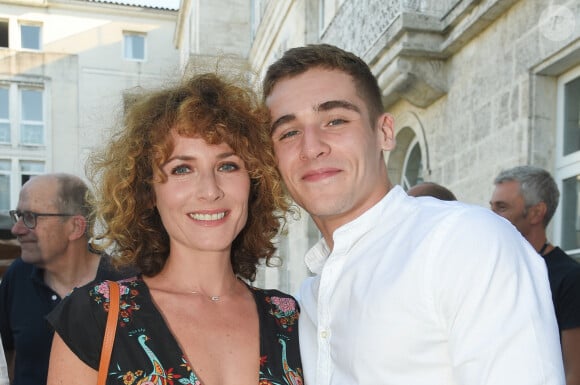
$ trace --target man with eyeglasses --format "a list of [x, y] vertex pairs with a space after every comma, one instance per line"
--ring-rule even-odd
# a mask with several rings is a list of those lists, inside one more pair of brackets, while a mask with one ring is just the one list
[[53, 333], [45, 317], [62, 299], [76, 287], [82, 286], [95, 279], [119, 279], [132, 274], [118, 272], [113, 269], [108, 257], [93, 253], [88, 245], [91, 234], [89, 189], [80, 177], [61, 173], [35, 176], [22, 186], [17, 209], [9, 212], [13, 221], [12, 233], [18, 238], [21, 248], [21, 258], [15, 259], [0, 281], [0, 333], [13, 385], [45, 385]]

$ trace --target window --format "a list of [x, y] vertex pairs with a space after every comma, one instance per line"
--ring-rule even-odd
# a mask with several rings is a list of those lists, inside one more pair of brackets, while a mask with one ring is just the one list
[[555, 233], [560, 236], [559, 245], [569, 254], [577, 258], [580, 258], [580, 66], [561, 76], [558, 80], [557, 115], [557, 129], [558, 135], [555, 179], [559, 182], [561, 195], [558, 209], [559, 215], [555, 216]]
[[564, 84], [563, 97], [563, 136], [564, 134], [563, 143], [563, 155], [565, 156], [580, 150], [580, 75], [579, 77]]
[[17, 82], [11, 83], [0, 83], [0, 146], [12, 145], [13, 149], [20, 145], [31, 146], [41, 146], [45, 144], [46, 129], [45, 125], [44, 96], [44, 84], [39, 83], [37, 87], [33, 85], [22, 85]]
[[141, 61], [145, 60], [145, 35], [137, 33], [129, 33], [125, 32], [124, 35], [124, 58], [128, 60]]
[[0, 143], [10, 143], [11, 139], [10, 117], [9, 112], [10, 108], [9, 103], [9, 91], [10, 91], [8, 87], [0, 87]]
[[562, 212], [562, 233], [561, 246], [566, 250], [572, 250], [580, 248], [580, 207], [579, 203], [580, 195], [580, 176], [578, 175], [563, 180], [562, 185], [561, 204], [564, 208]]
[[4, 212], [16, 207], [21, 186], [33, 176], [45, 173], [45, 164], [43, 161], [25, 160], [19, 160], [17, 157], [12, 159], [0, 159], [0, 213]]
[[20, 92], [21, 109], [20, 124], [20, 140], [22, 144], [31, 145], [40, 145], [44, 144], [43, 94], [42, 90], [36, 89], [21, 89]]
[[403, 177], [401, 182], [404, 189], [407, 190], [411, 187], [424, 181], [423, 175], [423, 171], [422, 158], [420, 146], [416, 138], [411, 144], [405, 158], [403, 169]]
[[20, 24], [21, 42], [21, 49], [41, 50], [41, 28], [39, 25], [25, 24]]
[[396, 121], [397, 127], [395, 127], [396, 137], [396, 147], [391, 151], [384, 152], [390, 178], [393, 182], [401, 185], [406, 191], [411, 187], [424, 181], [431, 173], [429, 158], [428, 146], [422, 124], [418, 116], [413, 112], [408, 111], [401, 114]]
[[45, 167], [44, 162], [34, 161], [20, 161], [20, 186], [24, 184], [27, 181], [33, 176], [43, 174], [45, 171]]
[[9, 46], [9, 24], [8, 20], [0, 20], [0, 47], [8, 48]]
[[5, 159], [0, 159], [0, 212], [9, 210], [12, 208], [10, 200], [11, 195], [10, 190], [10, 180], [11, 160]]
[[32, 176], [45, 173], [45, 161], [50, 154], [49, 149], [45, 146], [46, 142], [45, 91], [45, 84], [41, 82], [35, 82], [28, 78], [19, 77], [10, 82], [0, 82], [0, 151], [2, 155], [0, 159], [0, 213], [13, 208], [17, 205], [19, 192], [22, 184]]

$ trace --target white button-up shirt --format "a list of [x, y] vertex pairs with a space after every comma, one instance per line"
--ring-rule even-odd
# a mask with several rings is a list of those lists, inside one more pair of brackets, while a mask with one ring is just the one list
[[355, 220], [337, 229], [333, 235], [334, 249], [330, 251], [323, 239], [306, 254], [306, 264], [316, 276], [306, 279], [300, 290], [301, 314], [299, 328], [302, 359], [306, 385], [457, 385], [564, 385], [564, 378], [558, 332], [544, 261], [508, 222], [487, 209], [456, 202], [445, 202], [430, 198], [411, 198], [397, 185], [374, 207]]

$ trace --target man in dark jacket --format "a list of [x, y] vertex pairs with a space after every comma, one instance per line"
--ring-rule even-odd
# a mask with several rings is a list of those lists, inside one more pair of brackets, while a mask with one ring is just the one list
[[49, 358], [53, 333], [45, 317], [63, 298], [75, 288], [86, 284], [95, 279], [118, 279], [122, 276], [112, 268], [109, 258], [92, 252], [89, 246], [91, 231], [90, 215], [91, 207], [87, 200], [90, 193], [86, 184], [77, 176], [66, 174], [47, 174], [33, 177], [22, 186], [17, 209], [10, 212], [13, 222], [12, 233], [17, 237], [21, 247], [21, 257], [14, 261], [3, 276], [0, 285], [0, 331], [12, 385], [37, 385], [46, 383]]

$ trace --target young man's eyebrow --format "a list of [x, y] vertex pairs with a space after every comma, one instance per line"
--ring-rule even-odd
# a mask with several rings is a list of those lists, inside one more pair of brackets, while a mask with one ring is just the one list
[[[315, 112], [328, 111], [339, 108], [345, 109], [361, 113], [360, 108], [354, 104], [345, 100], [331, 100], [322, 103], [318, 105], [313, 108]], [[282, 116], [273, 122], [270, 129], [270, 133], [273, 134], [276, 129], [281, 125], [296, 119], [296, 116], [293, 114], [288, 114]]]
[[293, 114], [288, 114], [280, 117], [272, 123], [271, 127], [270, 128], [270, 133], [273, 134], [274, 132], [279, 126], [296, 119], [296, 116]]
[[351, 110], [356, 112], [359, 113], [361, 112], [358, 106], [357, 106], [352, 103], [345, 100], [332, 100], [322, 103], [316, 107], [316, 111], [326, 111], [331, 110], [337, 108], [341, 108]]

